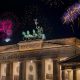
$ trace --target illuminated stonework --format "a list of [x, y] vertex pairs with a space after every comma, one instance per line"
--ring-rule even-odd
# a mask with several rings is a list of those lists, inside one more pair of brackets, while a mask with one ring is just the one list
[[[5, 79], [3, 76], [4, 80], [21, 80], [19, 79], [23, 80], [49, 80], [47, 79], [56, 80], [62, 80], [63, 76], [62, 78], [63, 73], [65, 74], [67, 79], [71, 79], [71, 80], [74, 78], [70, 77], [73, 76], [74, 71], [71, 69], [69, 69], [63, 70], [62, 65], [59, 64], [60, 61], [67, 60], [65, 59], [76, 54], [79, 54], [80, 50], [79, 49], [80, 44], [80, 40], [75, 38], [65, 38], [61, 39], [47, 40], [45, 40], [22, 41], [16, 44], [12, 45], [10, 45], [0, 46], [0, 74], [5, 74]], [[6, 72], [5, 69], [1, 69], [2, 64], [5, 64], [6, 66]], [[79, 70], [78, 72], [77, 70], [77, 75], [78, 77], [79, 75]], [[67, 76], [70, 75], [71, 75], [71, 76]], [[78, 80], [79, 80], [79, 77], [78, 78]], [[0, 77], [1, 79], [1, 75]]]

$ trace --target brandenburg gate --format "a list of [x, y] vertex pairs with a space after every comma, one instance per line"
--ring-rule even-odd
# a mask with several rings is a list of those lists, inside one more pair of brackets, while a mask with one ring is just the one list
[[[20, 42], [16, 44], [10, 45], [0, 46], [0, 80], [74, 80], [73, 78], [69, 79], [67, 78], [63, 79], [62, 75], [63, 73], [63, 68], [61, 64], [60, 65], [60, 61], [66, 60], [67, 58], [77, 54], [79, 54], [80, 40], [75, 38], [62, 38], [62, 39], [46, 40], [40, 40], [24, 41]], [[67, 75], [69, 76], [72, 74]]]

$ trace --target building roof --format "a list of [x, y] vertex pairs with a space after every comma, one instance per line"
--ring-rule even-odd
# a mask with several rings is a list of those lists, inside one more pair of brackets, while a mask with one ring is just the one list
[[80, 54], [75, 54], [75, 55], [68, 58], [66, 60], [60, 61], [60, 64], [65, 65], [69, 64], [68, 65], [80, 64]]
[[61, 56], [59, 57], [64, 56], [71, 56], [75, 54], [75, 52], [79, 53], [80, 52], [76, 50], [79, 50], [80, 40], [75, 38], [64, 38], [62, 39], [56, 39], [52, 40], [40, 41], [41, 40], [37, 41], [30, 41], [26, 42], [28, 41], [21, 42], [17, 44], [13, 45], [1, 46], [0, 49], [0, 62], [4, 61], [13, 60], [19, 60], [35, 57], [39, 57], [37, 58], [44, 56], [42, 57], [47, 56], [51, 56], [49, 57], [53, 56], [51, 57], [59, 56], [57, 57]]

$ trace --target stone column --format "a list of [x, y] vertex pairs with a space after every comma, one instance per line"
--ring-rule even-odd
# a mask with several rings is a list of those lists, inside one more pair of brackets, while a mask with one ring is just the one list
[[7, 62], [6, 74], [6, 80], [13, 80], [13, 62], [9, 62], [8, 64]]
[[26, 61], [21, 61], [20, 63], [19, 76], [19, 80], [26, 80]]
[[59, 77], [60, 73], [59, 75], [60, 72], [59, 69], [59, 65], [57, 61], [58, 60], [53, 60], [53, 80], [59, 80], [60, 76]]
[[70, 79], [71, 75], [70, 77], [71, 71], [67, 71], [68, 73], [68, 79], [70, 80]]
[[77, 80], [77, 72], [75, 67], [73, 70], [73, 80]]

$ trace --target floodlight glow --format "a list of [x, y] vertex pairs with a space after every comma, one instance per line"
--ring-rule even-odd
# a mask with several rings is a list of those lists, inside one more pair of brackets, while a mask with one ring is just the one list
[[5, 41], [6, 42], [10, 42], [12, 40], [10, 38], [6, 38]]

